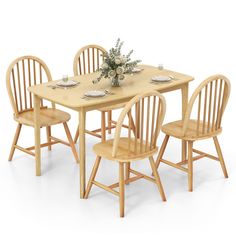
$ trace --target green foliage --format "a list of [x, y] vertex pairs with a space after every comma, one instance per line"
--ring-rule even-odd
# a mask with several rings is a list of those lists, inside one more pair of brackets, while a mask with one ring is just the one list
[[130, 56], [132, 55], [133, 51], [132, 49], [127, 55], [122, 55], [121, 52], [122, 47], [124, 43], [124, 42], [119, 39], [121, 38], [118, 38], [116, 43], [114, 47], [109, 50], [109, 52], [104, 55], [104, 61], [100, 69], [99, 68], [100, 73], [99, 77], [94, 80], [93, 79], [93, 83], [96, 83], [100, 81], [103, 77], [106, 78], [112, 78], [116, 77], [121, 80], [125, 78], [124, 74], [128, 74], [133, 72], [132, 71], [137, 65], [137, 64], [141, 62], [141, 60], [131, 60]]

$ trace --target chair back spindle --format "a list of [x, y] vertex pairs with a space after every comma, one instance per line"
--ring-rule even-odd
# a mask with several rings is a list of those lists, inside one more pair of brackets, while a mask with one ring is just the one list
[[76, 76], [85, 74], [89, 74], [97, 71], [100, 67], [103, 62], [104, 58], [104, 54], [106, 53], [106, 50], [100, 46], [96, 45], [87, 45], [79, 50], [76, 54], [74, 59], [73, 68], [75, 77]]
[[[157, 151], [157, 140], [163, 121], [165, 113], [166, 106], [164, 97], [159, 93], [155, 91], [151, 91], [138, 95], [132, 99], [126, 105], [120, 115], [117, 123], [114, 140], [112, 156], [116, 157], [119, 144], [123, 138], [126, 138], [126, 142], [125, 147], [128, 152], [130, 156], [138, 157], [142, 157], [150, 155]], [[129, 125], [127, 135], [121, 137], [121, 132], [122, 124], [124, 123], [125, 117], [129, 117]], [[132, 116], [134, 118], [132, 121]]]
[[[24, 56], [16, 59], [12, 62], [8, 68], [6, 76], [6, 81], [7, 89], [13, 109], [15, 115], [16, 115], [25, 111], [32, 110], [33, 108], [33, 99], [32, 94], [27, 91], [28, 87], [33, 85], [40, 84], [43, 82], [47, 82], [52, 80], [50, 72], [46, 64], [40, 59], [36, 57], [32, 56]], [[44, 107], [42, 99], [41, 101], [41, 107]]]
[[221, 75], [216, 75], [210, 77], [201, 83], [195, 91], [190, 99], [184, 120], [183, 127], [183, 136], [185, 133], [188, 127], [189, 129], [190, 120], [196, 120], [196, 127], [192, 127], [192, 129], [195, 129], [196, 135], [204, 137], [221, 131], [221, 123], [223, 114], [228, 101], [229, 96], [230, 92], [230, 82], [225, 76]]

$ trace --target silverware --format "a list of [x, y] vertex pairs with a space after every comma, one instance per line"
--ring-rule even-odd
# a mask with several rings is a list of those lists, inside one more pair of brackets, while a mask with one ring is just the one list
[[58, 88], [58, 86], [54, 85], [48, 85], [47, 87], [54, 89]]
[[114, 95], [116, 93], [111, 92], [108, 90], [104, 90], [105, 94], [108, 95], [109, 94], [110, 95]]
[[173, 80], [179, 80], [176, 78], [172, 75], [167, 75]]
[[78, 83], [73, 86], [65, 86], [51, 85], [46, 86], [53, 89], [58, 89], [56, 88], [62, 89], [66, 89], [64, 90], [68, 89], [71, 89], [76, 87], [80, 84], [79, 83], [77, 80]]

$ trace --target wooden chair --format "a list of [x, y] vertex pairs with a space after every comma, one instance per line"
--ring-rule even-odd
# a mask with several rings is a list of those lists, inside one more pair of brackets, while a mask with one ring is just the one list
[[[9, 161], [12, 160], [15, 149], [21, 150], [22, 151], [33, 156], [36, 154], [32, 151], [35, 147], [34, 146], [26, 148], [17, 145], [18, 140], [22, 126], [23, 125], [34, 127], [34, 119], [33, 96], [27, 91], [27, 87], [44, 82], [50, 81], [52, 80], [50, 72], [46, 64], [40, 59], [36, 57], [32, 56], [24, 56], [16, 59], [11, 63], [7, 71], [6, 77], [6, 81], [7, 89], [14, 114], [14, 120], [18, 123], [17, 127], [10, 152]], [[43, 100], [41, 100], [40, 120], [40, 124], [41, 128], [46, 126], [47, 139], [46, 143], [41, 144], [41, 147], [46, 147], [47, 145], [50, 151], [53, 144], [61, 143], [71, 147], [74, 156], [77, 163], [79, 163], [79, 160], [71, 134], [68, 127], [67, 123], [70, 119], [70, 115], [63, 111], [56, 109], [54, 104], [52, 102], [52, 108], [50, 108], [45, 105]], [[67, 137], [69, 142], [66, 142], [51, 135], [51, 126], [55, 125], [58, 124], [63, 124], [65, 131]]]
[[[89, 74], [97, 71], [100, 67], [103, 62], [104, 57], [103, 56], [106, 52], [106, 50], [100, 46], [98, 45], [88, 45], [83, 47], [76, 53], [76, 54], [74, 58], [73, 68], [75, 77], [76, 76], [85, 74]], [[101, 113], [101, 128], [93, 130], [93, 131], [86, 130], [86, 133], [95, 136], [104, 140], [106, 139], [106, 131], [107, 129], [109, 134], [110, 134], [112, 129], [116, 127], [115, 125], [117, 122], [112, 120], [112, 110], [117, 109], [124, 107], [125, 104], [121, 103], [123, 104], [119, 104], [99, 109]], [[77, 142], [79, 135], [79, 124], [74, 139], [75, 144]], [[106, 128], [106, 114], [107, 112], [108, 125]], [[101, 132], [101, 134], [98, 133]]]
[[[221, 125], [222, 121], [222, 117], [230, 94], [230, 83], [228, 79], [221, 75], [216, 75], [208, 78], [199, 85], [193, 94], [188, 104], [187, 110], [183, 121], [181, 120], [176, 121], [166, 124], [162, 127], [162, 131], [166, 134], [158, 155], [156, 162], [157, 169], [160, 163], [160, 162], [164, 163], [188, 173], [188, 185], [189, 191], [193, 191], [193, 161], [198, 160], [204, 157], [219, 161], [226, 179], [228, 176], [226, 168], [217, 136], [221, 133], [222, 129]], [[170, 136], [187, 141], [188, 152], [188, 156], [187, 160], [176, 163], [171, 162], [162, 158], [168, 141]], [[218, 157], [209, 154], [193, 148], [193, 142], [200, 140], [207, 139], [209, 138], [213, 138]], [[197, 157], [193, 157], [193, 153], [197, 153]], [[187, 168], [183, 166], [187, 164]]]
[[[85, 196], [87, 199], [93, 184], [118, 196], [120, 200], [120, 216], [124, 217], [124, 185], [142, 178], [150, 181], [156, 183], [160, 192], [163, 201], [166, 201], [164, 191], [159, 176], [155, 167], [153, 156], [158, 150], [156, 143], [161, 127], [164, 118], [166, 106], [164, 97], [160, 93], [153, 91], [145, 93], [136, 96], [126, 104], [119, 117], [116, 128], [114, 139], [108, 140], [94, 145], [93, 149], [97, 156], [88, 184]], [[98, 182], [95, 179], [96, 174], [102, 157], [119, 163], [119, 182], [108, 186]], [[150, 164], [155, 178], [152, 178], [144, 174], [130, 168], [130, 162], [140, 160], [149, 157]], [[131, 132], [132, 128], [131, 119], [129, 119], [129, 126], [127, 134], [121, 137], [121, 133], [122, 125], [127, 114], [130, 118], [133, 113], [135, 128], [135, 136]], [[124, 164], [127, 163], [125, 172], [126, 177], [124, 180]], [[119, 186], [119, 192], [113, 189]], [[134, 174], [134, 177], [130, 177], [130, 173]]]

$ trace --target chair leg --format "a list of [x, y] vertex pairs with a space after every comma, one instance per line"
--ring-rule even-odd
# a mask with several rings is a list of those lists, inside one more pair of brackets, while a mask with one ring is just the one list
[[23, 125], [18, 123], [14, 137], [10, 152], [9, 156], [8, 161], [12, 161], [13, 156], [15, 149], [15, 145], [17, 144], [20, 133], [22, 126]]
[[68, 140], [74, 156], [77, 163], [79, 163], [79, 158], [76, 150], [75, 145], [72, 138], [70, 131], [66, 122], [63, 123], [63, 124]]
[[88, 184], [85, 194], [84, 198], [87, 199], [90, 192], [91, 188], [93, 184], [92, 182], [94, 181], [96, 175], [101, 159], [101, 157], [99, 156], [97, 156], [95, 163], [93, 167], [92, 171]]
[[188, 187], [190, 192], [194, 191], [193, 190], [193, 162], [192, 153], [193, 141], [189, 141], [187, 142], [188, 144]]
[[119, 162], [119, 193], [120, 209], [120, 217], [124, 217], [124, 164], [123, 162]]
[[78, 125], [74, 139], [74, 143], [77, 143], [79, 136], [79, 125]]
[[111, 130], [112, 120], [112, 110], [109, 110], [108, 113], [108, 134], [111, 134]]
[[106, 139], [106, 122], [105, 115], [105, 111], [102, 111], [101, 114], [101, 131], [102, 141], [105, 141]]
[[159, 175], [157, 171], [153, 157], [151, 157], [153, 156], [149, 157], [149, 161], [150, 161], [151, 168], [153, 172], [156, 182], [158, 188], [162, 199], [164, 201], [166, 201], [166, 199], [163, 187], [161, 183], [161, 181]]
[[217, 137], [213, 137], [214, 142], [218, 156], [218, 157], [220, 161], [221, 166], [224, 174], [225, 178], [228, 178], [228, 175], [226, 167], [223, 156], [219, 143], [218, 139]]
[[52, 147], [53, 146], [49, 143], [51, 143], [51, 126], [47, 126], [46, 128], [47, 140], [48, 144], [50, 144], [48, 147], [48, 150], [51, 151]]
[[[132, 163], [128, 162], [127, 162], [125, 166], [125, 180], [128, 180], [130, 177], [130, 170], [129, 172], [130, 168], [130, 164]], [[128, 182], [127, 184], [129, 184]]]
[[158, 154], [158, 156], [156, 160], [155, 167], [156, 165], [156, 169], [158, 169], [160, 162], [162, 158], [167, 145], [169, 139], [169, 135], [166, 135], [162, 144], [160, 150]]

